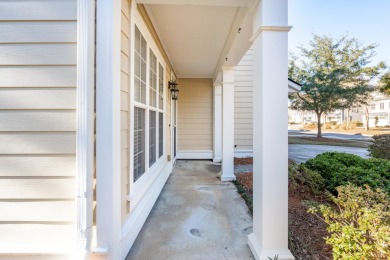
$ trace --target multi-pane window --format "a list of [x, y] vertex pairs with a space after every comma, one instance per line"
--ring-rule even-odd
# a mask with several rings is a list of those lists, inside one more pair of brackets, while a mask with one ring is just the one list
[[147, 172], [149, 168], [158, 162], [158, 159], [164, 155], [163, 146], [164, 142], [163, 138], [164, 112], [163, 108], [164, 100], [163, 90], [164, 80], [164, 71], [163, 67], [159, 62], [157, 57], [150, 47], [138, 28], [135, 26], [134, 70], [134, 163], [134, 182]]
[[146, 72], [147, 65], [146, 67], [147, 61], [147, 45], [146, 41], [142, 35], [137, 27], [135, 27], [135, 51], [134, 56], [135, 60], [134, 73], [135, 80], [134, 85], [134, 91], [135, 101], [146, 104], [146, 76], [147, 70]]
[[154, 111], [150, 111], [149, 114], [149, 167], [153, 165], [156, 161], [156, 149], [157, 143], [156, 145], [157, 136], [156, 117], [156, 112]]
[[135, 107], [134, 112], [134, 181], [135, 181], [145, 173], [145, 111], [144, 109]]
[[380, 109], [383, 110], [384, 108], [384, 103], [382, 101], [380, 104]]
[[157, 107], [157, 59], [152, 50], [150, 50], [150, 54], [149, 71], [149, 105], [155, 107]]
[[163, 68], [160, 63], [159, 66], [159, 97], [159, 108], [162, 109], [163, 109], [163, 105], [164, 95], [163, 89], [164, 83], [163, 85], [164, 79], [164, 72]]
[[163, 113], [160, 112], [159, 115], [159, 157], [158, 155], [159, 159], [163, 154]]

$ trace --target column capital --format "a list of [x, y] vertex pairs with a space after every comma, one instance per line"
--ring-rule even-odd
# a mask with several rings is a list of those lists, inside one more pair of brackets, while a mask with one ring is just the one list
[[222, 84], [218, 85], [214, 85], [213, 92], [214, 95], [217, 96], [215, 95], [221, 96], [222, 94]]
[[218, 81], [219, 82], [214, 82], [213, 85], [213, 87], [221, 87], [222, 86], [222, 82]]
[[260, 26], [254, 33], [249, 40], [251, 42], [255, 41], [258, 37], [263, 31], [283, 32], [289, 32], [292, 28], [292, 26]]
[[233, 84], [234, 84], [234, 76], [235, 72], [234, 68], [236, 67], [223, 67], [222, 72], [222, 83], [223, 87]]

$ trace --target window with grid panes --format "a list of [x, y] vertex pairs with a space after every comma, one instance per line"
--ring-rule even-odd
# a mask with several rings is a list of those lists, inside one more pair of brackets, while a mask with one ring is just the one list
[[[164, 108], [164, 68], [159, 63], [159, 71], [158, 69], [159, 78], [158, 83], [159, 81], [159, 106], [160, 110], [163, 110]], [[163, 121], [164, 117], [162, 112], [160, 112], [159, 115], [159, 157], [158, 155], [159, 158], [164, 155], [163, 154]]]
[[145, 111], [144, 109], [135, 107], [134, 112], [134, 181], [135, 181], [141, 177], [145, 172]]
[[149, 114], [149, 167], [153, 165], [156, 161], [156, 144], [157, 136], [156, 117], [156, 111], [150, 111]]
[[159, 159], [162, 155], [163, 157], [163, 116], [164, 118], [163, 113], [160, 112], [159, 115]]
[[[156, 163], [158, 159], [163, 155], [163, 134], [164, 114], [163, 107], [164, 97], [163, 92], [164, 71], [163, 67], [160, 63], [140, 31], [136, 25], [135, 28], [134, 68], [134, 174], [134, 183], [147, 171], [146, 166], [150, 167]], [[146, 162], [148, 154], [148, 162]]]

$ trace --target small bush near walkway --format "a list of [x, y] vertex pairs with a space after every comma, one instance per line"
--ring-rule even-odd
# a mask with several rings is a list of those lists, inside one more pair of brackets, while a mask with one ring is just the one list
[[318, 172], [325, 182], [324, 188], [333, 194], [336, 194], [336, 187], [351, 184], [361, 187], [367, 185], [372, 188], [375, 189], [379, 188], [390, 194], [390, 161], [376, 158], [365, 159], [355, 155], [345, 153], [331, 152], [326, 152], [306, 161], [303, 165], [310, 170]]
[[[333, 254], [333, 259], [356, 259], [379, 260], [390, 259], [390, 161], [381, 159], [364, 159], [358, 156], [344, 153], [329, 152], [321, 154], [299, 165], [289, 161], [289, 247], [297, 260], [310, 259], [331, 259]], [[250, 198], [248, 206], [252, 208], [252, 174], [247, 174], [242, 176], [238, 175], [236, 180], [246, 189], [241, 189], [241, 194], [245, 193], [244, 199]]]
[[373, 136], [372, 140], [369, 145], [368, 150], [370, 154], [371, 157], [385, 159], [390, 160], [390, 134], [384, 134], [382, 135], [377, 135]]
[[361, 259], [384, 260], [390, 258], [390, 199], [389, 195], [380, 190], [374, 191], [367, 186], [365, 188], [349, 185], [337, 187], [338, 197], [329, 194], [330, 199], [338, 208], [328, 205], [312, 206], [308, 211], [313, 213], [325, 221], [327, 225], [327, 229], [331, 236], [325, 238], [327, 244], [331, 245], [334, 259]]

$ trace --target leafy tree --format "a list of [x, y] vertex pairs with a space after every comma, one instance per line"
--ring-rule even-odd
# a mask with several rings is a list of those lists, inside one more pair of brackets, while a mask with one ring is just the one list
[[381, 92], [385, 94], [390, 95], [390, 71], [388, 71], [382, 76], [379, 82], [379, 88]]
[[309, 42], [309, 48], [299, 47], [301, 56], [300, 60], [295, 54], [290, 54], [289, 65], [289, 77], [302, 84], [302, 89], [301, 93], [297, 93], [290, 96], [291, 101], [291, 108], [299, 110], [312, 111], [316, 113], [318, 120], [317, 124], [318, 132], [318, 137], [322, 137], [321, 130], [321, 116], [336, 109], [350, 108], [355, 105], [360, 105], [365, 103], [365, 98], [373, 88], [371, 83], [373, 79], [377, 77], [385, 66], [383, 62], [369, 67], [371, 60], [375, 55], [376, 44], [372, 44], [364, 46], [355, 38], [349, 38], [346, 36], [336, 39], [329, 36], [323, 36], [313, 35], [313, 39]]

